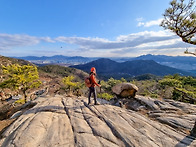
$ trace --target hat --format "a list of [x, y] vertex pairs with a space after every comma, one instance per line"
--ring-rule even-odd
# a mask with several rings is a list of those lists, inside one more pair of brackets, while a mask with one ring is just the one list
[[95, 67], [92, 67], [91, 70], [91, 72], [95, 71]]

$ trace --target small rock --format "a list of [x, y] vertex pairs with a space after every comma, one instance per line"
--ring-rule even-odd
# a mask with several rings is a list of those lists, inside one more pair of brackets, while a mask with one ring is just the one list
[[18, 117], [22, 114], [22, 111], [19, 111], [15, 113], [10, 117], [10, 119], [14, 119]]

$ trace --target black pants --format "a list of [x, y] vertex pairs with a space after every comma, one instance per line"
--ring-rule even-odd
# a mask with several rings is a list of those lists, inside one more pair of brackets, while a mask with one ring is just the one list
[[95, 87], [89, 87], [89, 93], [88, 100], [88, 104], [90, 104], [90, 99], [92, 92], [94, 97], [94, 101], [95, 105], [97, 102], [96, 98], [97, 98]]

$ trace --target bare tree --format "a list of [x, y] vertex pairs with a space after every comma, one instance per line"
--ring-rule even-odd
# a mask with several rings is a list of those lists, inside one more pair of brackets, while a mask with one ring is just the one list
[[194, 54], [193, 52], [189, 52], [187, 48], [186, 51], [183, 52], [186, 54], [191, 54], [196, 56], [196, 48]]

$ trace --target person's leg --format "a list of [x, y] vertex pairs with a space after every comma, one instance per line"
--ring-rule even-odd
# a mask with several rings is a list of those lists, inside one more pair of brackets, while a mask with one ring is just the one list
[[88, 100], [88, 106], [90, 103], [90, 99], [92, 91], [92, 88], [91, 90], [92, 87], [89, 87], [89, 91]]
[[93, 91], [94, 101], [95, 106], [97, 103], [97, 97], [95, 87], [93, 87]]

